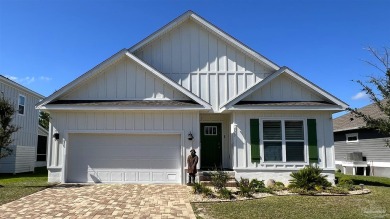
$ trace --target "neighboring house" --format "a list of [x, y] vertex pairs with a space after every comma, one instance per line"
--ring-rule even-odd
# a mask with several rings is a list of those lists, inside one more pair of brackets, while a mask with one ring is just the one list
[[[363, 119], [354, 117], [351, 113], [349, 113], [334, 119], [333, 123], [335, 147], [336, 164], [339, 169], [343, 170], [342, 166], [347, 160], [347, 153], [361, 152], [365, 162], [368, 166], [370, 170], [365, 173], [368, 175], [390, 177], [390, 148], [384, 146], [386, 145], [385, 139], [390, 136], [384, 136], [376, 130], [365, 128], [366, 124]], [[358, 109], [359, 111], [378, 119], [384, 115], [374, 103]], [[347, 173], [352, 173], [352, 167], [347, 167]]]
[[192, 147], [196, 150], [200, 160], [198, 167], [202, 169], [224, 168], [235, 171], [235, 176], [266, 179], [271, 178], [288, 183], [290, 173], [312, 163], [318, 164], [332, 179], [335, 169], [332, 124], [332, 113], [342, 111], [348, 106], [341, 101], [286, 67], [280, 67], [205, 20], [191, 11], [188, 11], [129, 49], [123, 49], [40, 102], [36, 108], [50, 112], [48, 164], [49, 182], [110, 182], [133, 183], [185, 183], [186, 159]]
[[17, 110], [13, 118], [13, 123], [21, 128], [11, 136], [14, 140], [11, 146], [13, 149], [13, 153], [9, 156], [0, 159], [0, 173], [16, 173], [33, 171], [36, 164], [37, 144], [38, 138], [39, 114], [37, 109], [35, 109], [35, 105], [45, 97], [9, 79], [1, 75], [0, 76], [0, 98], [4, 98], [14, 104], [15, 108]]

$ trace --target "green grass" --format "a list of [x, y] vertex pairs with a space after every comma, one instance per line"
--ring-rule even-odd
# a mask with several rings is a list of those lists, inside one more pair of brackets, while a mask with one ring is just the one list
[[44, 189], [50, 186], [47, 181], [47, 171], [45, 166], [41, 168], [36, 168], [34, 173], [23, 173], [14, 175], [10, 174], [0, 174], [0, 205], [16, 200], [20, 198], [36, 192]]
[[355, 219], [364, 218], [390, 218], [390, 178], [374, 177], [349, 176], [338, 174], [338, 177], [351, 177], [354, 182], [362, 183], [366, 185], [377, 185], [375, 186], [366, 186], [373, 192], [367, 195], [345, 196], [275, 196], [257, 200], [217, 203], [193, 203], [192, 206], [198, 218], [274, 218], [282, 219], [283, 218], [316, 218], [320, 219], [324, 218], [351, 218]]

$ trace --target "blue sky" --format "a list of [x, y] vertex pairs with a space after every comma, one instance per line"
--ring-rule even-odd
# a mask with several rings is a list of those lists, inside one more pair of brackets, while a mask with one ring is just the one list
[[121, 49], [130, 47], [186, 11], [191, 9], [204, 18], [279, 65], [289, 67], [314, 83], [347, 103], [352, 107], [362, 107], [370, 102], [364, 95], [358, 95], [361, 87], [350, 80], [365, 80], [368, 75], [381, 75], [378, 71], [361, 60], [376, 61], [364, 48], [369, 46], [380, 49], [384, 46], [390, 46], [390, 24], [388, 16], [390, 9], [390, 1], [382, 0], [316, 1], [308, 0], [286, 1], [277, 0], [269, 1], [184, 0], [168, 1], [115, 1], [101, 0], [81, 1], [43, 0], [39, 1], [11, 0], [0, 0], [0, 73], [37, 92], [47, 96], [73, 80]]

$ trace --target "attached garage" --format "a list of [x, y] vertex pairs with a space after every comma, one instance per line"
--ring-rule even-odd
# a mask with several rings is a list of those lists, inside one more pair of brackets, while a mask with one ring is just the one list
[[89, 182], [102, 183], [140, 183], [144, 184], [157, 183], [181, 183], [181, 165], [182, 161], [181, 156], [181, 138], [180, 134], [106, 134], [74, 133], [69, 135], [67, 150], [66, 182], [73, 183], [85, 183]]

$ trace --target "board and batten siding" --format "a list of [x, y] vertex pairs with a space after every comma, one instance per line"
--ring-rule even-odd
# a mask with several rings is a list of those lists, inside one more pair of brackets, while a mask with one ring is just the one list
[[11, 135], [14, 140], [11, 145], [13, 149], [13, 153], [9, 156], [0, 160], [0, 173], [16, 173], [33, 171], [35, 166], [37, 141], [38, 137], [38, 127], [39, 111], [35, 109], [35, 104], [39, 103], [40, 97], [24, 90], [13, 84], [13, 82], [5, 82], [0, 80], [0, 91], [3, 92], [4, 98], [8, 100], [13, 104], [15, 109], [18, 110], [18, 105], [19, 95], [23, 95], [25, 98], [25, 104], [24, 115], [20, 115], [17, 110], [13, 118], [12, 123], [21, 129]]
[[190, 20], [184, 22], [177, 27], [136, 51], [133, 53], [138, 57], [173, 80], [212, 105], [214, 109], [218, 109], [222, 105], [257, 82], [262, 80], [273, 72], [272, 69], [259, 63], [252, 58], [230, 45], [223, 39], [218, 37], [209, 31], [204, 27]]
[[[123, 134], [127, 132], [130, 134], [136, 132], [158, 132], [163, 134], [166, 131], [174, 131], [183, 132], [184, 145], [182, 147], [184, 151], [183, 157], [183, 166], [187, 169], [186, 158], [190, 153], [191, 147], [199, 152], [199, 113], [190, 111], [182, 112], [163, 111], [157, 112], [140, 112], [142, 111], [122, 112], [51, 112], [50, 136], [54, 133], [59, 133], [60, 137], [57, 145], [55, 138], [50, 137], [49, 144], [50, 145], [48, 153], [49, 182], [60, 182], [62, 178], [62, 169], [64, 162], [64, 146], [67, 142], [65, 133], [70, 131], [75, 133], [80, 132], [86, 132], [90, 131], [96, 133], [114, 132], [117, 131]], [[195, 139], [191, 141], [186, 138], [190, 131], [193, 135]]]
[[136, 63], [128, 57], [124, 57], [111, 65], [83, 83], [80, 84], [67, 95], [61, 98], [64, 100], [95, 100], [97, 99], [102, 100], [106, 99], [115, 100], [133, 99], [131, 100], [156, 99], [187, 100], [189, 100], [188, 97], [147, 70], [143, 67]]
[[17, 111], [18, 107], [18, 101], [19, 95], [25, 96], [25, 111], [24, 115], [20, 115], [16, 111], [12, 123], [20, 127], [18, 131], [11, 136], [14, 140], [13, 145], [29, 146], [36, 147], [37, 143], [38, 124], [39, 114], [38, 110], [35, 109], [35, 105], [39, 102], [40, 98], [16, 87], [2, 82], [0, 84], [0, 89], [4, 94], [4, 98], [10, 101], [14, 106]]
[[276, 78], [262, 87], [255, 91], [247, 97], [242, 100], [245, 101], [324, 101], [324, 99], [320, 97], [314, 92], [309, 90], [306, 86], [299, 82], [294, 78], [287, 75], [281, 75]]
[[250, 119], [272, 118], [279, 119], [316, 119], [317, 131], [317, 145], [319, 149], [319, 167], [325, 169], [330, 169], [335, 168], [333, 139], [332, 120], [331, 112], [311, 112], [287, 111], [283, 112], [257, 111], [250, 111], [246, 112], [234, 112], [232, 116], [232, 122], [235, 124], [236, 128], [232, 127], [232, 132], [237, 134], [232, 135], [233, 161], [233, 169], [280, 169], [282, 170], [286, 168], [294, 169], [302, 166], [289, 165], [288, 163], [278, 165], [266, 165], [262, 163], [251, 162], [250, 124]]
[[[385, 137], [374, 130], [369, 130], [362, 129], [358, 130], [354, 130], [339, 132], [335, 132], [334, 135], [335, 147], [335, 151], [336, 161], [346, 161], [347, 153], [362, 152], [364, 158], [366, 156], [367, 161], [380, 162], [388, 162], [390, 165], [390, 148], [385, 147]], [[352, 133], [358, 133], [358, 142], [354, 142], [346, 143], [346, 134], [350, 134]]]

